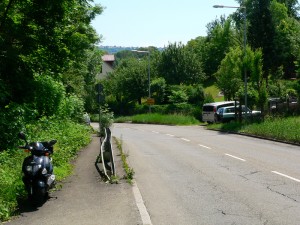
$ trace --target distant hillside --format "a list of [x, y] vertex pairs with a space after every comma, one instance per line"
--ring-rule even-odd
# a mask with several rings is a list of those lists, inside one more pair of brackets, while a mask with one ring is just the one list
[[[140, 48], [141, 47], [130, 47], [114, 46], [99, 46], [100, 49], [110, 54], [114, 54], [121, 51], [128, 50], [130, 51], [133, 50]], [[158, 48], [158, 50], [162, 51], [164, 49], [162, 48]]]

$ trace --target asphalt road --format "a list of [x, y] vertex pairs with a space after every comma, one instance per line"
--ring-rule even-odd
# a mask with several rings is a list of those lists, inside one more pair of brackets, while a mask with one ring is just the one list
[[[75, 163], [74, 174], [62, 183], [62, 188], [58, 191], [51, 193], [51, 198], [41, 207], [36, 210], [25, 204], [21, 206], [21, 216], [7, 223], [11, 225], [36, 225], [40, 224], [51, 225], [83, 224], [88, 225], [143, 225], [203, 225], [235, 224], [264, 225], [300, 225], [300, 147], [237, 135], [209, 131], [200, 126], [173, 126], [130, 124], [114, 124], [111, 134], [122, 141], [123, 150], [128, 156], [129, 165], [135, 170], [135, 185], [131, 186], [124, 180], [120, 180], [119, 184], [108, 184], [102, 180], [94, 164], [99, 151], [99, 139], [94, 136], [90, 145], [81, 151]], [[123, 173], [120, 157], [115, 149], [115, 156], [117, 173], [121, 178]]]
[[115, 124], [113, 128], [113, 135], [122, 140], [123, 144], [123, 149], [129, 156], [129, 162], [136, 172], [135, 178], [144, 201], [147, 210], [153, 225], [182, 225], [239, 224], [260, 225], [300, 225], [300, 150], [299, 146], [288, 145], [254, 138], [205, 130], [203, 127], [195, 126], [191, 127], [132, 124]]

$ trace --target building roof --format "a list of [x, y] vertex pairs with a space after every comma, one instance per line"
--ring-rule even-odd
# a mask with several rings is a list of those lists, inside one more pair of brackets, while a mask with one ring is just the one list
[[114, 62], [115, 60], [115, 59], [114, 55], [103, 55], [102, 58], [103, 61], [106, 62]]

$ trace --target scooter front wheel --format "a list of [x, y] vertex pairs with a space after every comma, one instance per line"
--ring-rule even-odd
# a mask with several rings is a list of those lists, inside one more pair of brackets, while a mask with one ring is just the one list
[[34, 206], [39, 206], [43, 204], [46, 200], [47, 194], [47, 192], [45, 188], [40, 188], [42, 189], [33, 190], [33, 193], [29, 195], [29, 199], [30, 203]]

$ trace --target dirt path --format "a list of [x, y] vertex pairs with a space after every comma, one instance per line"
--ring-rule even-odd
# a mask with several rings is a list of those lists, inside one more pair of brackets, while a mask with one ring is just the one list
[[[120, 180], [119, 184], [109, 184], [104, 182], [101, 178], [94, 164], [99, 151], [99, 138], [93, 135], [92, 143], [80, 152], [75, 164], [74, 174], [63, 182], [61, 190], [51, 193], [50, 198], [44, 205], [36, 210], [25, 204], [21, 209], [21, 216], [5, 224], [14, 225], [18, 224], [27, 225], [70, 225], [68, 224], [77, 225], [137, 225], [142, 223], [134, 198], [131, 185], [124, 180]], [[123, 176], [124, 172], [119, 154], [119, 150], [113, 147], [115, 156], [116, 172], [119, 177]]]

